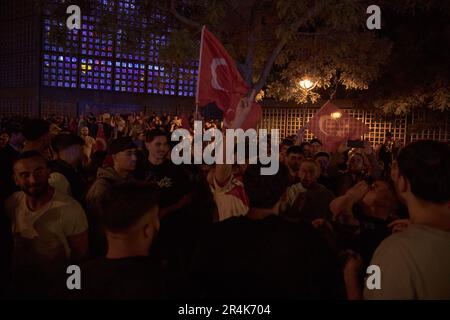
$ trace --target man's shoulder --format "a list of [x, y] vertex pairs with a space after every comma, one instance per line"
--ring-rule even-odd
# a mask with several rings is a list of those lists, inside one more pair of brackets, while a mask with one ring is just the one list
[[25, 193], [22, 191], [17, 191], [11, 195], [5, 200], [5, 204], [4, 205], [7, 212], [10, 213], [10, 211], [15, 209], [20, 203], [22, 201], [24, 201], [25, 197]]
[[76, 211], [84, 211], [81, 206], [80, 203], [70, 196], [66, 194], [55, 189], [55, 194], [53, 200], [56, 203], [57, 207], [63, 208], [61, 211], [66, 214], [71, 212], [75, 210]]
[[418, 239], [415, 239], [415, 229], [407, 228], [406, 230], [392, 234], [383, 240], [377, 248], [373, 256], [374, 259], [379, 260], [390, 259], [394, 257], [399, 258], [402, 256], [409, 255], [408, 253], [411, 252], [411, 247], [416, 243]]

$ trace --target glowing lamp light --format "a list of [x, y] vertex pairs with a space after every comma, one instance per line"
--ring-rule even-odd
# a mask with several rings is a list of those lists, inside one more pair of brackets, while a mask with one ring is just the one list
[[342, 113], [340, 112], [335, 112], [331, 113], [331, 118], [334, 119], [338, 119], [342, 117]]
[[298, 83], [298, 84], [302, 90], [306, 91], [310, 91], [310, 90], [314, 89], [314, 88], [317, 84], [317, 82], [314, 82], [310, 79], [306, 77], [303, 77]]

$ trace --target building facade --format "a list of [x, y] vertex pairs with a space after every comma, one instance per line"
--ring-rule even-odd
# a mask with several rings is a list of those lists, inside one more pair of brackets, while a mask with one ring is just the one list
[[[67, 1], [59, 0], [0, 0], [0, 115], [19, 114], [33, 116], [60, 114], [75, 116], [89, 112], [158, 112], [188, 113], [194, 109], [194, 98], [198, 65], [197, 61], [181, 66], [162, 64], [159, 58], [159, 48], [168, 41], [164, 35], [150, 35], [150, 41], [143, 42], [132, 53], [125, 49], [123, 35], [119, 26], [131, 24], [144, 28], [149, 24], [170, 24], [163, 15], [155, 11], [148, 20], [138, 17], [140, 0], [91, 0], [97, 9], [97, 14], [82, 12], [81, 30], [70, 30], [65, 26], [68, 16], [65, 12]], [[450, 141], [450, 119], [447, 113], [442, 115], [439, 123], [428, 128], [417, 129], [419, 123], [432, 122], [427, 113], [420, 111], [407, 116], [391, 117], [372, 111], [351, 107], [343, 101], [337, 104], [368, 125], [371, 131], [366, 137], [374, 143], [382, 142], [387, 131], [393, 132], [395, 138], [405, 143], [420, 139], [432, 139]], [[268, 100], [263, 105], [263, 119], [260, 127], [280, 129], [282, 137], [295, 134], [312, 116], [320, 105], [288, 105]], [[119, 31], [115, 33], [99, 32], [97, 27], [102, 12], [109, 12], [118, 16]], [[56, 33], [64, 35], [62, 44], [57, 44], [52, 36]], [[55, 16], [55, 8], [63, 13]], [[309, 132], [306, 138], [313, 138]]]

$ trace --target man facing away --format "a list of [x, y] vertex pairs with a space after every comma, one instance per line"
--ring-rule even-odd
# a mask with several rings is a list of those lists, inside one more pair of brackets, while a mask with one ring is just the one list
[[105, 229], [108, 246], [106, 256], [91, 261], [82, 266], [82, 282], [80, 296], [84, 298], [119, 299], [159, 299], [164, 297], [163, 281], [158, 267], [148, 256], [151, 245], [159, 229], [158, 210], [158, 189], [155, 185], [132, 182], [126, 182], [121, 184], [113, 186], [102, 199], [100, 203], [100, 219]]

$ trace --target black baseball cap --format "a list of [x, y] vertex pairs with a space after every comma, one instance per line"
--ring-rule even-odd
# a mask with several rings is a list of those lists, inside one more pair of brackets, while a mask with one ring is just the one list
[[109, 154], [113, 155], [126, 150], [132, 149], [136, 149], [137, 147], [135, 143], [133, 141], [131, 137], [119, 137], [121, 138], [114, 139], [110, 144], [108, 150]]

